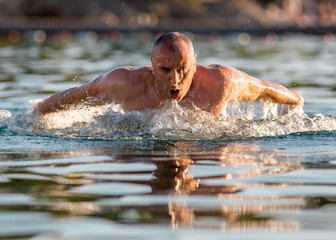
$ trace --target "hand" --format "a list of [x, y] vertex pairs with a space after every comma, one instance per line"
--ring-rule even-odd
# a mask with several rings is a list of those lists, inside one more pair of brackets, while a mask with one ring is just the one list
[[299, 102], [298, 100], [297, 106], [302, 108], [304, 105], [304, 99], [301, 95], [297, 93], [297, 94], [299, 98]]

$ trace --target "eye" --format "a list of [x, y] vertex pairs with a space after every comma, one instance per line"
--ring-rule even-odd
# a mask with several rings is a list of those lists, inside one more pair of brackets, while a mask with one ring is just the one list
[[170, 70], [170, 68], [164, 67], [160, 67], [162, 71], [163, 70], [165, 72], [169, 72]]
[[187, 73], [188, 71], [188, 67], [187, 66], [183, 66], [181, 69], [181, 70], [183, 73]]

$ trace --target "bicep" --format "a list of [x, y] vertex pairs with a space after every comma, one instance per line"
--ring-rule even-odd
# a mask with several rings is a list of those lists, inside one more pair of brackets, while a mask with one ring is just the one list
[[112, 71], [101, 76], [88, 84], [87, 89], [87, 93], [88, 97], [96, 100], [99, 102], [107, 102], [118, 101], [116, 102], [122, 101], [126, 94], [129, 89], [128, 83], [128, 79], [131, 79], [130, 72], [128, 69], [123, 68], [119, 68]]
[[235, 69], [233, 69], [231, 75], [232, 73], [228, 86], [231, 91], [231, 101], [253, 101], [258, 99], [264, 95], [265, 91], [265, 81], [255, 78], [245, 73]]

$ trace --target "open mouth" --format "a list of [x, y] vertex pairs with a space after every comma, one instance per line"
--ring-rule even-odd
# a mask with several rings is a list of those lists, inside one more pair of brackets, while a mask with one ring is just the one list
[[170, 91], [172, 100], [173, 99], [177, 99], [179, 96], [179, 92], [181, 91], [177, 89], [173, 89], [171, 90]]

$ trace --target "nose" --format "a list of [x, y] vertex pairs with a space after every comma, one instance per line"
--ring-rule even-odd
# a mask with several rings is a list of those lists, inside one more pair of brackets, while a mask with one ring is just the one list
[[171, 81], [170, 81], [173, 86], [179, 85], [177, 84], [181, 81], [181, 77], [177, 71], [172, 71]]

